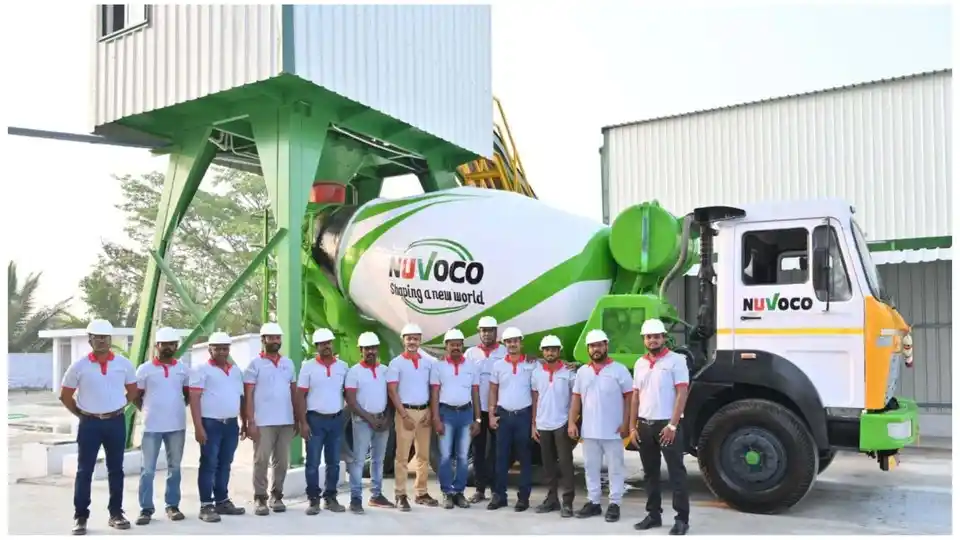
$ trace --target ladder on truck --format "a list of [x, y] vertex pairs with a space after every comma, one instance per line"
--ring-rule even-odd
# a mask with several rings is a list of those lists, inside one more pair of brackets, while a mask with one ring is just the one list
[[463, 185], [481, 188], [514, 192], [536, 199], [536, 195], [528, 182], [507, 121], [500, 101], [494, 96], [494, 138], [493, 159], [483, 158], [458, 166], [457, 170]]

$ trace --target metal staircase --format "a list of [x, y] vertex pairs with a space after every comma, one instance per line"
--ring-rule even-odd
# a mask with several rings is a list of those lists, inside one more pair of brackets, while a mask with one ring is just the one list
[[500, 101], [494, 96], [494, 146], [493, 159], [482, 158], [462, 165], [456, 169], [461, 179], [463, 185], [481, 188], [515, 192], [533, 198], [537, 198], [534, 191], [528, 182], [507, 121]]

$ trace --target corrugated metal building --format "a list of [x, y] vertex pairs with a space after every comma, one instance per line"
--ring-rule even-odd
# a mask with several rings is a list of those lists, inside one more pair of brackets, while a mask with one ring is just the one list
[[[924, 404], [924, 433], [940, 435], [949, 434], [952, 399], [951, 287], [952, 70], [938, 71], [603, 128], [602, 166], [603, 218], [609, 224], [622, 209], [653, 198], [679, 216], [698, 206], [836, 197], [848, 200], [857, 208], [857, 218], [867, 235], [885, 287], [913, 329], [916, 360], [914, 369], [901, 371], [900, 392]], [[685, 315], [695, 315], [697, 298], [695, 280], [690, 277], [672, 287], [671, 296]]]

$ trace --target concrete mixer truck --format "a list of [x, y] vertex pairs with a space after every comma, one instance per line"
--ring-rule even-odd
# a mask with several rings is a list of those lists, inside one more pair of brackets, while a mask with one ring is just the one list
[[[901, 365], [911, 352], [908, 326], [886, 297], [851, 206], [836, 200], [695, 208], [677, 218], [654, 201], [627, 208], [608, 226], [555, 209], [533, 198], [502, 191], [462, 187], [393, 200], [377, 199], [361, 205], [311, 205], [306, 226], [312, 243], [304, 248], [306, 334], [323, 325], [335, 331], [341, 356], [353, 361], [357, 334], [368, 329], [377, 332], [395, 355], [401, 350], [398, 332], [409, 321], [423, 328], [425, 348], [441, 349], [443, 332], [456, 326], [467, 336], [467, 345], [478, 343], [477, 322], [482, 315], [524, 330], [526, 352], [534, 354], [543, 335], [558, 335], [568, 356], [583, 364], [589, 361], [582, 338], [589, 329], [602, 328], [610, 337], [611, 357], [631, 369], [645, 350], [638, 328], [646, 318], [661, 318], [672, 331], [674, 349], [687, 357], [693, 382], [682, 422], [687, 452], [696, 457], [707, 485], [718, 498], [737, 510], [760, 513], [782, 512], [802, 499], [841, 448], [870, 455], [884, 472], [898, 465], [899, 451], [917, 438], [917, 403], [894, 396]], [[693, 272], [696, 265], [697, 313], [685, 321], [666, 297], [669, 284]]]

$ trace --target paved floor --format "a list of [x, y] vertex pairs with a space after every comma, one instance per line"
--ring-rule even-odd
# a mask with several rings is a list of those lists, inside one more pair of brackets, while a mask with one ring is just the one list
[[[948, 451], [911, 449], [905, 452], [901, 468], [882, 474], [871, 459], [853, 454], [841, 455], [821, 477], [807, 498], [785, 515], [759, 516], [735, 512], [716, 502], [703, 483], [693, 459], [688, 457], [693, 505], [691, 534], [951, 534], [952, 462]], [[641, 467], [635, 453], [628, 454], [629, 488], [623, 503], [623, 520], [611, 525], [598, 518], [583, 520], [559, 518], [557, 514], [541, 516], [529, 511], [518, 515], [510, 509], [498, 510], [495, 518], [484, 508], [446, 510], [415, 507], [409, 515], [390, 510], [368, 509], [364, 516], [323, 512], [317, 516], [306, 516], [304, 499], [290, 499], [287, 514], [259, 517], [249, 514], [209, 525], [197, 519], [195, 448], [184, 458], [183, 507], [188, 519], [176, 524], [161, 518], [150, 525], [117, 532], [106, 527], [106, 481], [95, 482], [90, 534], [319, 534], [397, 534], [401, 529], [404, 534], [635, 534], [631, 524], [643, 517], [644, 493], [639, 486]], [[15, 421], [20, 426], [9, 429], [9, 534], [68, 534], [72, 513], [72, 479], [60, 477], [35, 480], [18, 480], [17, 471], [23, 443], [58, 438], [50, 433], [29, 430], [31, 418], [37, 423], [57, 423], [61, 413], [45, 398], [11, 396], [9, 413], [28, 415]], [[244, 442], [235, 466], [232, 485], [232, 498], [252, 511], [250, 480], [250, 443]], [[137, 476], [128, 476], [126, 481], [125, 506], [131, 519], [136, 513]], [[578, 480], [577, 506], [584, 501], [582, 471]], [[155, 495], [159, 503], [163, 488], [162, 472], [156, 480]], [[392, 494], [392, 480], [387, 479], [383, 488], [388, 496]], [[534, 504], [544, 495], [541, 489], [534, 492]], [[434, 496], [438, 495], [435, 479], [430, 480]], [[647, 534], [667, 534], [666, 528]]]

